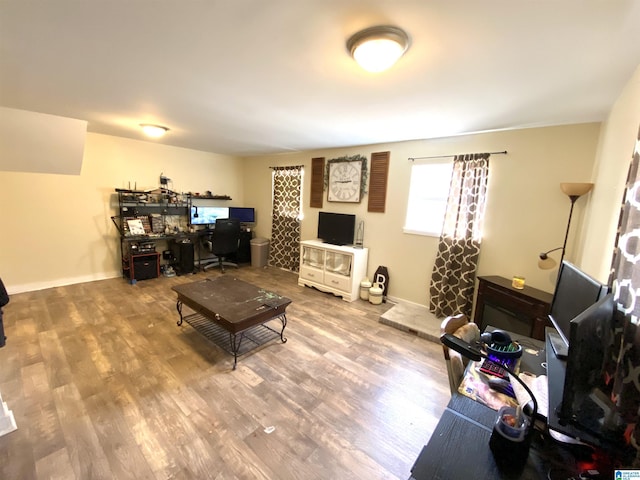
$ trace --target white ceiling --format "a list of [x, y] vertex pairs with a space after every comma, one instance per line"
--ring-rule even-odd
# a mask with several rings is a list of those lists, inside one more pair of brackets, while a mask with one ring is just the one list
[[[0, 0], [0, 106], [87, 120], [89, 131], [143, 140], [138, 123], [160, 123], [172, 129], [160, 143], [219, 153], [246, 155], [348, 146], [439, 137], [488, 130], [601, 121], [640, 63], [640, 0], [115, 0]], [[354, 31], [377, 24], [393, 24], [407, 30], [413, 45], [393, 69], [379, 75], [361, 70], [348, 55], [344, 42]]]

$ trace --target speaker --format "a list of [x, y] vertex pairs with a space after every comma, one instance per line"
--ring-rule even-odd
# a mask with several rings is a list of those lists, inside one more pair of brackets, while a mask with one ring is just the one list
[[177, 275], [191, 274], [194, 270], [194, 246], [192, 242], [188, 241], [174, 241], [171, 248], [174, 260], [173, 265]]
[[131, 255], [129, 262], [129, 267], [126, 274], [133, 283], [136, 281], [157, 278], [159, 271], [159, 254], [155, 253], [150, 253], [146, 254], [141, 254]]

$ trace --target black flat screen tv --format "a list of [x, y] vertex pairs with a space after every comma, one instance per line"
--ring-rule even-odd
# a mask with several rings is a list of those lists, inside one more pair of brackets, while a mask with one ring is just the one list
[[568, 261], [562, 261], [550, 310], [549, 319], [556, 329], [566, 345], [570, 345], [570, 322], [588, 308], [603, 298], [608, 292], [608, 286], [597, 281]]
[[327, 243], [338, 245], [352, 245], [354, 238], [356, 216], [352, 214], [343, 214], [327, 212], [319, 212], [318, 221], [318, 238]]

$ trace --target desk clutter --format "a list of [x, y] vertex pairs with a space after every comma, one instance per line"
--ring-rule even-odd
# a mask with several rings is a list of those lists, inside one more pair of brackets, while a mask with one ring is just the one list
[[[522, 354], [505, 379], [482, 372], [479, 367], [488, 355], [488, 349], [445, 332], [440, 338], [443, 345], [470, 359], [458, 389], [452, 391], [451, 399], [426, 446], [422, 449], [411, 470], [410, 480], [473, 478], [520, 478], [549, 480], [579, 478], [639, 478], [631, 476], [617, 476], [619, 472], [632, 468], [633, 449], [625, 448], [613, 438], [598, 443], [587, 440], [585, 430], [563, 436], [551, 423], [557, 403], [553, 398], [553, 378], [557, 375], [549, 365], [549, 357], [554, 355], [548, 340], [544, 343], [531, 337], [513, 334], [522, 348]], [[464, 451], [464, 461], [451, 453], [452, 446], [461, 446]], [[509, 382], [514, 394], [495, 387]], [[529, 398], [535, 398], [537, 402], [530, 402]], [[542, 366], [545, 374], [539, 373]]]
[[130, 252], [134, 254], [145, 253], [151, 253], [156, 252], [156, 246], [154, 242], [146, 242], [135, 242], [131, 243], [130, 248]]
[[469, 363], [458, 388], [459, 393], [467, 396], [495, 410], [499, 410], [503, 408], [515, 408], [519, 405], [526, 405], [531, 399], [529, 394], [522, 385], [509, 374], [508, 370], [514, 372], [518, 377], [532, 392], [536, 398], [540, 415], [546, 419], [548, 407], [548, 391], [546, 374], [538, 376], [529, 372], [520, 372], [521, 361], [524, 350], [518, 341], [512, 341], [510, 334], [500, 329], [481, 333], [481, 340], [486, 351], [486, 358], [479, 361]]
[[123, 276], [133, 284], [138, 281], [164, 276], [185, 275], [195, 273], [218, 259], [210, 247], [218, 218], [240, 222], [241, 230], [237, 249], [225, 254], [229, 257], [227, 263], [251, 263], [251, 252], [252, 228], [255, 223], [255, 210], [250, 207], [227, 207], [220, 203], [232, 200], [229, 195], [214, 195], [210, 190], [203, 193], [179, 193], [166, 188], [169, 179], [161, 176], [161, 187], [153, 190], [117, 189], [118, 213], [111, 218], [119, 233]]
[[[468, 366], [458, 389], [459, 393], [483, 404], [496, 411], [503, 407], [516, 407], [520, 404], [527, 404], [530, 400], [529, 395], [519, 383], [512, 380], [508, 374], [496, 376], [486, 372], [483, 367], [484, 361], [480, 362], [471, 362]], [[537, 376], [526, 372], [521, 372], [518, 376], [533, 392], [538, 402], [540, 416], [546, 418], [548, 407], [548, 392], [546, 375]]]

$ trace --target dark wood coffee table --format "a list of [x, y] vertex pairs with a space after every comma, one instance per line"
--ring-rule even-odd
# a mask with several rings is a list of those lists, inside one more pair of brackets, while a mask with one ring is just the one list
[[[233, 369], [235, 370], [238, 357], [278, 337], [285, 343], [284, 330], [287, 323], [285, 311], [291, 300], [287, 298], [227, 275], [172, 287], [178, 294], [176, 307], [181, 319], [176, 323], [179, 327], [186, 320], [194, 329], [229, 353], [234, 355]], [[278, 319], [283, 327], [278, 331], [266, 323]], [[183, 305], [187, 306], [196, 313], [183, 316]]]

